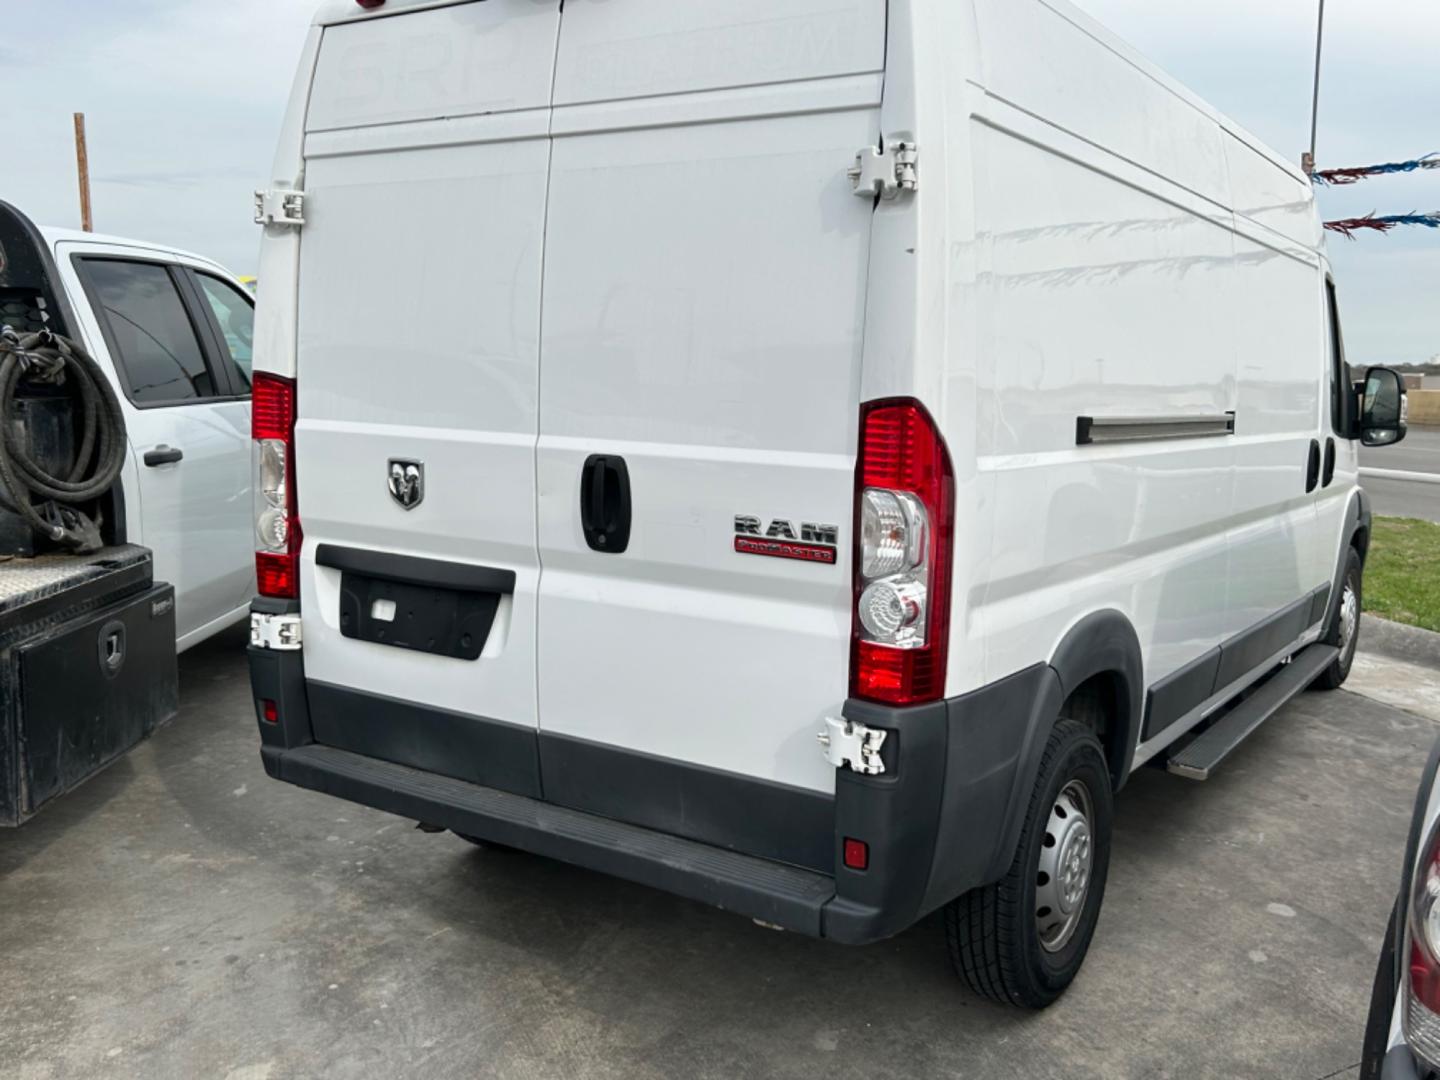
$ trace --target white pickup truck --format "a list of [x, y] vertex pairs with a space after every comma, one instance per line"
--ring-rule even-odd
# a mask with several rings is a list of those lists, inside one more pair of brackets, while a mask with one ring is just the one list
[[[21, 332], [39, 330], [55, 318], [46, 308], [59, 306], [59, 319], [111, 377], [123, 410], [130, 445], [108, 529], [121, 531], [117, 538], [153, 549], [155, 577], [175, 586], [177, 647], [181, 651], [244, 618], [255, 589], [250, 496], [250, 378], [254, 299], [232, 274], [211, 260], [151, 243], [31, 225], [18, 211], [0, 202], [7, 252], [0, 248], [0, 323]], [[13, 269], [29, 264], [39, 276], [23, 284]]]

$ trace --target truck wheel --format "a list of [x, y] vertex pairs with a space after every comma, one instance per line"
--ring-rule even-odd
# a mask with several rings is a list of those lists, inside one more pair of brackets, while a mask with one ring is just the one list
[[1352, 546], [1348, 551], [1342, 595], [1332, 625], [1322, 640], [1327, 644], [1337, 647], [1340, 651], [1336, 659], [1312, 684], [1315, 689], [1332, 690], [1340, 687], [1348, 678], [1357, 648], [1363, 602], [1363, 574], [1359, 554]]
[[1112, 790], [1104, 752], [1092, 730], [1064, 718], [1057, 723], [1047, 744], [1015, 858], [1006, 876], [999, 883], [974, 890], [950, 903], [945, 913], [948, 946], [953, 966], [974, 992], [995, 1001], [1036, 1009], [1047, 1007], [1062, 995], [1081, 968], [1097, 923], [1107, 876], [1112, 826]]

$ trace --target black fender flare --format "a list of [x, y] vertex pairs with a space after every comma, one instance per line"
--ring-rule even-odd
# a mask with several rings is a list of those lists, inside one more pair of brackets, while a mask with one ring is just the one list
[[[1335, 569], [1324, 621], [1322, 625], [1324, 632], [1328, 632], [1335, 619], [1343, 592], [1345, 574], [1349, 551], [1357, 535], [1363, 532], [1368, 536], [1372, 528], [1373, 518], [1370, 499], [1367, 492], [1357, 487], [1347, 507], [1345, 523], [1342, 531]], [[1360, 549], [1362, 566], [1367, 554], [1368, 543]]]
[[1112, 608], [1091, 613], [1072, 626], [1054, 651], [1050, 664], [1060, 681], [1063, 697], [1067, 698], [1089, 679], [1099, 675], [1110, 675], [1117, 679], [1120, 685], [1113, 731], [1108, 733], [1106, 751], [1114, 789], [1121, 790], [1130, 773], [1143, 717], [1145, 688], [1140, 641], [1132, 623], [1123, 613]]

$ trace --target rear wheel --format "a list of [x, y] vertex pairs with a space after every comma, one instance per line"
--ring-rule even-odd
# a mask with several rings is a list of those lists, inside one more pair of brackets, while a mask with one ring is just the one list
[[945, 911], [948, 947], [956, 971], [976, 993], [998, 1002], [1043, 1009], [1059, 998], [1070, 985], [1083, 963], [1097, 924], [1107, 876], [1111, 836], [1112, 790], [1103, 750], [1093, 731], [1082, 725], [1062, 718], [1049, 738], [1014, 861], [1006, 877], [996, 884], [972, 891], [952, 902]]
[[1353, 547], [1348, 549], [1347, 560], [1340, 601], [1324, 642], [1339, 649], [1339, 655], [1312, 685], [1318, 689], [1331, 690], [1340, 687], [1347, 679], [1351, 669], [1358, 643], [1363, 602], [1363, 569], [1358, 552]]

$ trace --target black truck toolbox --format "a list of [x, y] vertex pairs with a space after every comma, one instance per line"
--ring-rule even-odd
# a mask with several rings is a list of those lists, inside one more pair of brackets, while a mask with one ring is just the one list
[[150, 552], [143, 548], [125, 545], [86, 556], [56, 556], [0, 562], [0, 826], [20, 825], [51, 799], [66, 792], [123, 754], [178, 711], [178, 695], [173, 588], [153, 582]]

